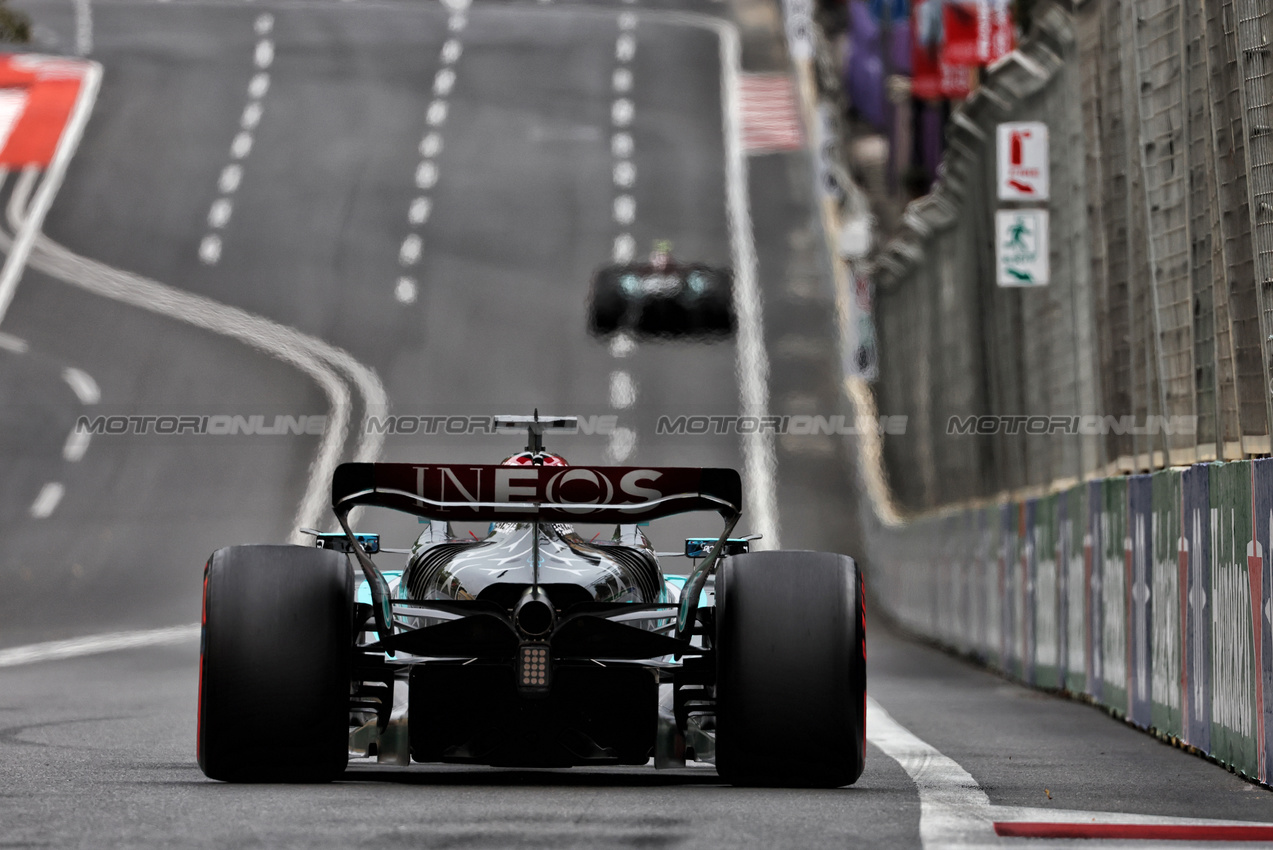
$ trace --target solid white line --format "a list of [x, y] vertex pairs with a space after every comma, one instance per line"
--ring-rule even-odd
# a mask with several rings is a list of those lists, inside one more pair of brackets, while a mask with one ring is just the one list
[[18, 666], [47, 661], [65, 659], [122, 650], [153, 646], [168, 645], [193, 641], [200, 637], [200, 625], [196, 623], [187, 625], [157, 629], [120, 632], [0, 649], [0, 668]]
[[[98, 92], [102, 71], [101, 65], [95, 62], [88, 62], [75, 105], [59, 140], [55, 152], [29, 210], [23, 227], [16, 230], [12, 246], [0, 272], [0, 325], [2, 323], [15, 292], [33, 245], [64, 177], [67, 166], [78, 145]], [[23, 175], [30, 173], [33, 180], [39, 169], [29, 166], [23, 170]]]
[[69, 434], [63, 448], [63, 458], [68, 462], [77, 462], [83, 458], [89, 446], [91, 439], [90, 431], [75, 428]]
[[55, 482], [50, 482], [45, 484], [30, 507], [29, 512], [34, 519], [41, 519], [49, 517], [54, 511], [64, 495], [65, 489], [61, 483]]
[[973, 777], [957, 763], [914, 735], [895, 721], [875, 700], [868, 698], [866, 726], [868, 740], [900, 765], [916, 784], [921, 804], [920, 831], [922, 845], [927, 850], [938, 847], [981, 847], [999, 842], [993, 830], [989, 799]]
[[[719, 34], [721, 55], [723, 116], [727, 187], [727, 220], [729, 225], [734, 269], [734, 306], [738, 324], [737, 349], [737, 371], [743, 416], [768, 416], [769, 388], [769, 363], [764, 341], [762, 305], [756, 271], [757, 263], [750, 209], [747, 162], [741, 145], [740, 44], [737, 29], [726, 22], [709, 19]], [[742, 441], [745, 485], [750, 496], [750, 528], [763, 536], [761, 544], [766, 549], [780, 549], [776, 488], [777, 465], [773, 433], [744, 434]]]
[[[1052, 839], [1002, 839], [994, 833], [994, 822], [1116, 823], [1174, 825], [1263, 825], [1249, 822], [1149, 815], [1106, 811], [1092, 811], [992, 805], [987, 795], [971, 774], [955, 761], [916, 736], [900, 724], [873, 699], [867, 698], [867, 740], [898, 763], [916, 785], [920, 802], [920, 837], [923, 850], [970, 850], [994, 846], [1029, 847], [1096, 846], [1106, 850], [1117, 848], [1140, 848], [1151, 846], [1147, 841], [1127, 840], [1078, 841], [1078, 846]], [[1171, 841], [1173, 847], [1213, 847], [1216, 843]]]
[[5, 333], [0, 333], [0, 349], [4, 349], [17, 354], [23, 354], [27, 352], [29, 348], [28, 344], [21, 338]]
[[76, 36], [76, 54], [81, 57], [89, 55], [93, 49], [93, 27], [92, 12], [90, 0], [75, 0]]
[[72, 367], [66, 367], [62, 373], [63, 379], [70, 387], [83, 405], [93, 405], [99, 402], [101, 395], [99, 387], [93, 378], [85, 371]]

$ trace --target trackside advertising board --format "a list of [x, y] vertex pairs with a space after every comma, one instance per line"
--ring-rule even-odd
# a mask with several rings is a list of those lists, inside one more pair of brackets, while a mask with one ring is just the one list
[[1033, 637], [1033, 682], [1041, 687], [1052, 689], [1060, 687], [1060, 621], [1060, 601], [1063, 585], [1060, 579], [1058, 542], [1058, 505], [1061, 501], [1061, 496], [1051, 495], [1032, 501], [1031, 554], [1033, 565], [1029, 584], [1034, 598]]
[[1269, 556], [1273, 533], [1273, 458], [1252, 461], [1253, 523], [1253, 557], [1259, 560], [1260, 588], [1256, 621], [1259, 628], [1259, 639], [1257, 643], [1260, 692], [1258, 696], [1262, 726], [1260, 733], [1260, 781], [1268, 783], [1270, 766], [1273, 762], [1273, 560]]
[[1178, 738], [1183, 736], [1182, 711], [1182, 613], [1184, 578], [1181, 557], [1181, 515], [1182, 505], [1181, 474], [1179, 470], [1165, 470], [1152, 474], [1152, 511], [1151, 532], [1152, 538], [1151, 625], [1151, 725], [1162, 733]]
[[1143, 728], [1151, 726], [1151, 618], [1154, 601], [1151, 594], [1151, 574], [1152, 476], [1138, 475], [1127, 479], [1128, 493], [1128, 541], [1130, 545], [1126, 581], [1127, 599], [1129, 700], [1128, 715], [1131, 722]]
[[1087, 609], [1087, 574], [1084, 542], [1087, 535], [1087, 485], [1076, 485], [1060, 496], [1059, 525], [1063, 552], [1062, 561], [1064, 565], [1064, 588], [1060, 592], [1063, 608], [1061, 620], [1063, 624], [1062, 655], [1064, 662], [1063, 688], [1075, 693], [1083, 693], [1086, 685]]
[[1273, 540], [1273, 459], [1208, 464], [1086, 482], [1052, 495], [968, 509], [889, 530], [872, 544], [874, 578], [882, 604], [918, 632], [966, 652], [1028, 684], [1084, 694], [1140, 727], [1183, 741], [1247, 776], [1269, 784], [1273, 752]]
[[1186, 578], [1186, 601], [1183, 618], [1185, 658], [1183, 711], [1186, 743], [1207, 752], [1211, 752], [1211, 568], [1210, 473], [1207, 465], [1197, 465], [1182, 472], [1182, 521], [1184, 525], [1184, 550], [1180, 556], [1187, 561]]
[[1211, 748], [1214, 755], [1249, 776], [1258, 776], [1258, 759], [1255, 743], [1257, 729], [1255, 647], [1252, 611], [1252, 581], [1247, 554], [1251, 536], [1251, 472], [1249, 462], [1210, 465], [1212, 679], [1211, 686]]
[[1102, 610], [1101, 657], [1100, 675], [1102, 688], [1101, 701], [1120, 715], [1128, 711], [1128, 637], [1127, 594], [1129, 563], [1131, 556], [1127, 525], [1128, 478], [1106, 479], [1103, 486], [1101, 574], [1100, 606]]

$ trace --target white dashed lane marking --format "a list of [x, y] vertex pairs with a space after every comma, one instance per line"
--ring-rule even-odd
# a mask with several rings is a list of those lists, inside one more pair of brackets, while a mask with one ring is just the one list
[[613, 258], [615, 263], [625, 263], [631, 261], [635, 255], [635, 240], [630, 234], [624, 233], [616, 237], [613, 250]]
[[421, 141], [419, 152], [422, 157], [434, 157], [440, 153], [442, 148], [442, 139], [440, 134], [436, 132], [429, 132]]
[[430, 105], [427, 111], [426, 120], [430, 126], [439, 126], [445, 123], [448, 112], [448, 105], [446, 101], [442, 100], [435, 100]]
[[410, 304], [416, 301], [418, 288], [414, 279], [405, 276], [398, 279], [394, 292], [396, 300], [405, 304]]
[[399, 254], [399, 261], [401, 265], [406, 266], [414, 265], [419, 261], [422, 251], [422, 242], [421, 238], [418, 234], [412, 233], [405, 238], [401, 246]]
[[52, 515], [63, 497], [65, 489], [63, 484], [56, 482], [50, 482], [45, 484], [30, 507], [29, 512], [32, 518], [43, 519]]
[[69, 462], [77, 462], [83, 458], [90, 444], [91, 436], [88, 431], [75, 428], [69, 434], [63, 448], [63, 458]]
[[63, 379], [75, 394], [83, 405], [94, 405], [100, 401], [101, 394], [98, 385], [89, 374], [80, 369], [72, 367], [66, 367], [62, 373]]
[[625, 409], [630, 407], [635, 403], [637, 396], [636, 386], [631, 377], [626, 371], [614, 371], [610, 377], [610, 406], [616, 409]]
[[451, 64], [457, 61], [460, 57], [462, 53], [462, 44], [456, 39], [449, 39], [443, 46], [441, 53], [442, 63]]
[[618, 159], [623, 159], [631, 157], [634, 149], [634, 143], [631, 135], [625, 132], [616, 133], [612, 138], [611, 143], [611, 152], [614, 157]]
[[[636, 39], [632, 32], [637, 26], [637, 16], [631, 12], [625, 12], [618, 16], [619, 35], [616, 41], [615, 54], [617, 66], [612, 73], [612, 87], [617, 96], [611, 104], [611, 120], [617, 131], [612, 135], [610, 148], [613, 159], [612, 180], [618, 194], [613, 200], [612, 215], [615, 222], [626, 229], [614, 239], [613, 258], [615, 263], [631, 262], [636, 254], [636, 239], [626, 230], [636, 219], [636, 200], [629, 192], [636, 184], [637, 170], [632, 160], [634, 149], [633, 137], [625, 129], [633, 123], [635, 112], [633, 101], [626, 96], [633, 88], [633, 72], [625, 65], [635, 57]], [[628, 370], [615, 370], [609, 376], [609, 405], [616, 411], [628, 410], [637, 401], [637, 386]], [[637, 433], [629, 427], [619, 426], [611, 432], [606, 452], [607, 458], [614, 463], [624, 462], [635, 452]], [[615, 360], [628, 356], [636, 347], [630, 334], [620, 331], [610, 340], [609, 353]]]
[[636, 167], [629, 161], [624, 160], [619, 162], [614, 166], [613, 173], [613, 180], [615, 185], [622, 188], [631, 188], [635, 182], [636, 176]]
[[438, 169], [435, 162], [427, 160], [420, 163], [416, 170], [415, 179], [415, 185], [421, 189], [428, 189], [432, 188], [436, 185], [438, 178]]
[[612, 123], [618, 127], [626, 127], [631, 124], [633, 119], [635, 110], [632, 102], [625, 98], [615, 100], [612, 106]]
[[425, 197], [419, 197], [412, 201], [408, 213], [408, 220], [413, 225], [421, 225], [427, 223], [431, 210], [431, 202], [429, 198]]
[[[248, 99], [240, 118], [240, 127], [230, 144], [230, 163], [223, 168], [217, 182], [218, 197], [211, 204], [207, 219], [210, 230], [224, 230], [232, 216], [234, 203], [228, 196], [236, 192], [242, 182], [244, 173], [240, 162], [249, 157], [254, 145], [253, 131], [260, 125], [264, 112], [262, 100], [270, 88], [270, 78], [265, 69], [271, 66], [275, 57], [274, 42], [267, 36], [274, 31], [275, 17], [268, 12], [255, 17], [253, 29], [258, 38], [253, 54], [253, 64], [257, 70], [248, 84]], [[222, 237], [216, 233], [207, 233], [201, 241], [198, 250], [199, 259], [206, 265], [217, 265], [223, 252]]]
[[456, 79], [456, 74], [454, 70], [448, 66], [439, 70], [435, 77], [433, 89], [438, 96], [446, 96], [450, 94]]
[[29, 348], [28, 344], [21, 338], [5, 333], [0, 333], [0, 348], [18, 354], [23, 354], [27, 352]]
[[215, 229], [219, 229], [225, 226], [232, 214], [232, 204], [230, 200], [225, 198], [220, 198], [213, 203], [210, 209], [208, 220], [209, 226]]
[[631, 195], [621, 195], [615, 198], [613, 208], [613, 215], [616, 222], [625, 226], [632, 224], [636, 216], [636, 201]]

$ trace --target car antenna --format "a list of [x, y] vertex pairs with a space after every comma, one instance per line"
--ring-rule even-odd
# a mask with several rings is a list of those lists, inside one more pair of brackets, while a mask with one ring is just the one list
[[542, 458], [539, 457], [543, 452], [543, 429], [539, 422], [538, 409], [535, 408], [532, 422], [528, 424], [528, 443], [526, 447], [526, 451], [532, 453], [532, 462], [536, 465], [542, 464]]

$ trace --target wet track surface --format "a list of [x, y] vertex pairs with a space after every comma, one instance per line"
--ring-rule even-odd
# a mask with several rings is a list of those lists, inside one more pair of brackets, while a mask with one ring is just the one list
[[[105, 67], [98, 104], [44, 230], [76, 255], [262, 316], [340, 347], [380, 376], [393, 413], [426, 416], [543, 412], [617, 417], [622, 437], [576, 436], [559, 447], [573, 461], [744, 466], [739, 436], [669, 437], [654, 433], [659, 414], [735, 415], [739, 409], [738, 342], [635, 341], [627, 347], [585, 333], [586, 281], [626, 234], [641, 252], [656, 238], [673, 238], [679, 255], [725, 264], [732, 260], [718, 34], [683, 11], [741, 21], [743, 71], [785, 70], [777, 33], [753, 3], [477, 3], [460, 14], [437, 2], [107, 2], [92, 5], [92, 57]], [[332, 787], [228, 786], [206, 781], [193, 761], [197, 645], [186, 643], [0, 669], [0, 846], [919, 847], [920, 803], [915, 784], [898, 763], [873, 746], [858, 786], [832, 791], [723, 788], [711, 768], [536, 771], [359, 765]], [[227, 335], [98, 295], [33, 266], [0, 327], [0, 479], [0, 647], [195, 621], [202, 561], [222, 544], [287, 540], [309, 480], [319, 436], [96, 436], [79, 458], [68, 459], [66, 438], [79, 415], [331, 416], [333, 398], [293, 365]], [[869, 649], [871, 694], [900, 724], [967, 768], [995, 804], [1273, 821], [1273, 795], [1082, 706], [1029, 692], [875, 628]], [[772, 413], [841, 414], [833, 303], [807, 152], [750, 156], [748, 182]], [[842, 438], [790, 437], [775, 441], [777, 521], [784, 547], [853, 551], [856, 507]], [[489, 461], [521, 447], [504, 438], [428, 436], [387, 435], [383, 458]], [[26, 2], [46, 51], [70, 51], [78, 25], [71, 2]], [[340, 374], [355, 429], [369, 402], [364, 387]], [[99, 397], [90, 400], [65, 377], [68, 367], [90, 375]], [[414, 524], [387, 521], [386, 545], [405, 545]], [[63, 489], [46, 516], [32, 510], [50, 483]], [[656, 546], [673, 549], [681, 529], [654, 528]], [[359, 435], [351, 432], [340, 454], [355, 456]], [[633, 181], [615, 171], [619, 160], [634, 166]]]

